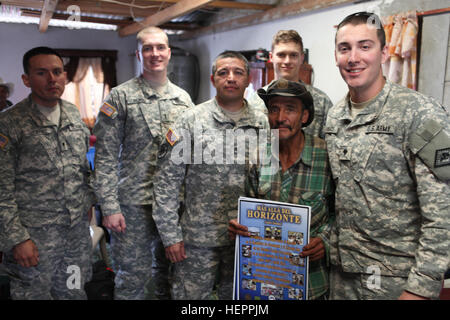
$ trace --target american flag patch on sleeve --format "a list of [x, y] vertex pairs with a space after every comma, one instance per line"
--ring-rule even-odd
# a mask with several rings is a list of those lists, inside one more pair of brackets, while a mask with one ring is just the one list
[[102, 112], [109, 117], [111, 117], [116, 111], [116, 109], [111, 105], [106, 102], [104, 102], [104, 103], [100, 109], [101, 113]]
[[3, 149], [6, 147], [9, 142], [9, 139], [5, 136], [1, 134], [0, 135], [0, 148]]

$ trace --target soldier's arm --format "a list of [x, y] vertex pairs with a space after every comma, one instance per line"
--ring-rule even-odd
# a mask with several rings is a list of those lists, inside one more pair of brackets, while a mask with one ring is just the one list
[[[186, 161], [179, 159], [179, 163], [172, 161], [172, 151], [175, 153], [179, 151], [179, 147], [183, 145], [183, 141], [180, 131], [173, 131], [173, 135], [170, 133], [167, 134], [165, 139], [169, 140], [174, 137], [178, 137], [180, 139], [170, 143], [167, 141], [161, 145], [158, 155], [157, 170], [154, 177], [154, 207], [152, 211], [153, 217], [165, 248], [175, 246], [168, 251], [176, 251], [171, 253], [181, 257], [183, 248], [182, 243], [183, 239], [181, 227], [179, 223], [179, 217], [178, 212], [180, 201], [180, 193], [181, 187], [184, 181], [186, 169]], [[165, 252], [170, 255], [171, 252]]]
[[[258, 176], [257, 165], [252, 165], [248, 164], [246, 167], [245, 188], [245, 194], [247, 197], [256, 198], [257, 194]], [[228, 226], [228, 232], [230, 239], [234, 240], [236, 237], [236, 235], [241, 235], [247, 237], [251, 236], [248, 231], [248, 227], [239, 223], [237, 219], [230, 219]]]
[[94, 186], [97, 198], [101, 206], [103, 215], [108, 216], [120, 214], [120, 205], [118, 199], [118, 172], [119, 152], [123, 137], [123, 108], [120, 104], [118, 95], [112, 92], [100, 109], [96, 123], [94, 127], [93, 132], [96, 137], [95, 169], [94, 173], [95, 179]]
[[409, 140], [409, 146], [412, 152], [413, 164], [412, 169], [417, 185], [417, 192], [421, 210], [421, 232], [416, 253], [416, 265], [411, 269], [405, 290], [419, 296], [437, 298], [440, 291], [442, 278], [449, 264], [450, 230], [450, 203], [449, 199], [450, 191], [450, 158], [443, 153], [450, 152], [450, 123], [448, 114], [438, 112], [434, 121], [423, 121], [413, 130]]
[[31, 238], [25, 226], [22, 225], [18, 213], [18, 209], [15, 197], [15, 180], [16, 172], [15, 165], [18, 151], [17, 149], [16, 138], [13, 130], [8, 128], [5, 124], [10, 121], [6, 119], [0, 122], [0, 207], [0, 233], [1, 237], [0, 248], [3, 251], [9, 251], [16, 245]]

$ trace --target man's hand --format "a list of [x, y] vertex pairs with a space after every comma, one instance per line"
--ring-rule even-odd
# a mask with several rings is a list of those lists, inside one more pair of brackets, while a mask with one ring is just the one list
[[303, 250], [301, 254], [301, 257], [309, 257], [310, 261], [315, 261], [321, 259], [325, 256], [325, 247], [321, 238], [317, 237], [313, 238], [311, 238], [309, 244], [303, 247]]
[[111, 230], [119, 233], [121, 232], [125, 232], [126, 226], [125, 219], [122, 213], [118, 213], [108, 216], [104, 216], [102, 220], [102, 225]]
[[428, 298], [416, 295], [416, 294], [411, 293], [407, 291], [403, 291], [398, 300], [429, 300]]
[[29, 239], [16, 245], [13, 249], [13, 254], [14, 258], [17, 262], [17, 263], [23, 267], [33, 267], [37, 265], [39, 260], [39, 255], [37, 247], [31, 239]]
[[236, 219], [233, 219], [229, 221], [228, 231], [230, 239], [233, 240], [236, 238], [236, 234], [248, 237], [250, 237], [250, 234], [247, 227], [238, 223]]
[[185, 243], [182, 241], [175, 244], [165, 248], [166, 256], [172, 263], [180, 262], [187, 258], [185, 251], [184, 244]]

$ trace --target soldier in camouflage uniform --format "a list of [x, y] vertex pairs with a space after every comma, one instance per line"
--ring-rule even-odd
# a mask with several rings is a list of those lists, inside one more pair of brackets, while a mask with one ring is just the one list
[[115, 299], [145, 299], [145, 284], [152, 275], [156, 288], [156, 296], [163, 299], [169, 296], [168, 274], [169, 270], [169, 263], [165, 256], [163, 247], [151, 216], [153, 201], [153, 179], [156, 168], [157, 152], [166, 132], [177, 117], [193, 104], [187, 92], [170, 82], [167, 77], [167, 68], [170, 58], [170, 51], [167, 35], [159, 28], [149, 27], [137, 34], [138, 44], [137, 56], [142, 66], [142, 75], [132, 79], [113, 89], [100, 110], [94, 132], [97, 138], [95, 164], [95, 189], [102, 211], [104, 225], [112, 231], [112, 258], [116, 274], [115, 285]]
[[[172, 292], [174, 299], [210, 299], [216, 277], [219, 273], [218, 288], [218, 298], [223, 299], [232, 299], [232, 294], [234, 259], [234, 243], [227, 237], [227, 225], [229, 220], [237, 217], [238, 197], [244, 195], [245, 161], [229, 161], [237, 152], [235, 140], [225, 139], [238, 130], [237, 136], [241, 137], [251, 131], [255, 133], [262, 129], [268, 128], [268, 122], [264, 114], [250, 107], [242, 96], [249, 83], [249, 71], [247, 59], [237, 52], [228, 51], [219, 55], [213, 64], [211, 80], [217, 91], [216, 97], [189, 110], [172, 126], [166, 136], [167, 141], [160, 150], [158, 165], [161, 170], [156, 173], [154, 190], [156, 207], [153, 215], [165, 247], [167, 255], [174, 264], [174, 280]], [[180, 220], [177, 214], [179, 199], [179, 190], [185, 180], [185, 210]]]
[[31, 88], [31, 95], [6, 111], [0, 114], [0, 195], [0, 230], [1, 237], [0, 250], [6, 251], [4, 264], [11, 279], [11, 295], [13, 299], [86, 299], [83, 284], [91, 278], [90, 256], [92, 244], [89, 232], [88, 211], [94, 202], [93, 192], [89, 185], [89, 167], [86, 156], [89, 138], [89, 131], [81, 119], [77, 107], [70, 103], [59, 99], [64, 90], [66, 77], [61, 57], [50, 48], [38, 47], [26, 53], [23, 60], [25, 73], [22, 77], [25, 85]]
[[[282, 79], [299, 82], [306, 87], [313, 97], [315, 109], [314, 121], [308, 127], [304, 128], [305, 133], [324, 139], [323, 127], [325, 126], [326, 117], [328, 110], [332, 107], [332, 103], [328, 96], [323, 91], [308, 84], [302, 82], [299, 77], [300, 68], [304, 61], [303, 42], [301, 36], [294, 30], [280, 30], [275, 35], [272, 42], [272, 46], [270, 54], [270, 59], [274, 66], [274, 71], [275, 79], [269, 84], [262, 88], [267, 91], [269, 85], [275, 80]], [[257, 92], [253, 92], [248, 99], [250, 104], [255, 106], [267, 114], [267, 109], [262, 99], [258, 96]]]
[[381, 64], [385, 62], [388, 54], [382, 26], [378, 17], [370, 13], [357, 13], [347, 17], [339, 24], [336, 36], [336, 61], [342, 76], [349, 88], [349, 95], [329, 111], [325, 131], [333, 177], [336, 183], [336, 224], [331, 236], [331, 299], [407, 299], [438, 298], [444, 274], [449, 264], [450, 245], [450, 155], [450, 123], [448, 110], [433, 99], [388, 81], [382, 75]]

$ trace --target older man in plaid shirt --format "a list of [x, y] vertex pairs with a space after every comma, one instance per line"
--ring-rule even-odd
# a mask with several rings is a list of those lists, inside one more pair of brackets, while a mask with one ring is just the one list
[[[308, 299], [327, 299], [329, 284], [328, 278], [329, 260], [329, 237], [331, 225], [334, 220], [334, 187], [331, 176], [325, 141], [305, 133], [302, 129], [311, 123], [314, 117], [314, 109], [312, 96], [301, 83], [281, 79], [274, 82], [265, 90], [260, 88], [257, 93], [264, 101], [268, 111], [270, 128], [279, 130], [279, 155], [272, 155], [279, 159], [279, 170], [262, 170], [262, 166], [254, 165], [249, 168], [246, 183], [246, 194], [251, 197], [311, 206], [311, 238], [309, 244], [303, 248], [302, 257], [310, 257]], [[231, 220], [229, 226], [230, 235], [239, 234], [248, 236], [247, 227], [241, 225], [235, 220]]]

